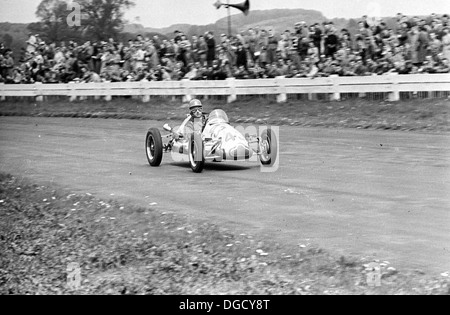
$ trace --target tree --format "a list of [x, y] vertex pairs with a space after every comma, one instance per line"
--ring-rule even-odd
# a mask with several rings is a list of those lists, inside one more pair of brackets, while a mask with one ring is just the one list
[[78, 0], [83, 15], [82, 26], [94, 38], [98, 40], [106, 40], [109, 38], [117, 39], [118, 34], [122, 31], [124, 23], [124, 10], [134, 6], [134, 2], [131, 0]]
[[80, 38], [81, 29], [78, 27], [72, 27], [68, 25], [67, 18], [71, 11], [68, 7], [68, 2], [63, 0], [42, 0], [37, 8], [36, 15], [40, 20], [40, 23], [34, 23], [30, 25], [29, 30], [38, 31], [42, 36], [44, 38], [51, 42], [59, 42], [65, 40], [75, 40]]
[[13, 42], [13, 38], [9, 33], [5, 33], [3, 36], [3, 42], [6, 48], [7, 47], [11, 47]]

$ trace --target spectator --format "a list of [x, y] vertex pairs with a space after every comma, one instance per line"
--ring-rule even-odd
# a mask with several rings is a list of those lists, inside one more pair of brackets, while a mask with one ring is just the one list
[[316, 64], [315, 60], [310, 58], [305, 59], [305, 63], [307, 67], [307, 73], [306, 77], [310, 78], [314, 78], [318, 75], [319, 71], [319, 69]]
[[368, 67], [364, 65], [363, 61], [361, 58], [356, 61], [356, 66], [355, 72], [354, 70], [355, 75], [360, 76], [366, 76], [371, 75], [371, 73], [368, 69]]
[[189, 64], [187, 67], [188, 72], [183, 76], [183, 79], [193, 80], [197, 77], [197, 73], [198, 69], [192, 64]]
[[164, 81], [171, 81], [172, 79], [171, 75], [167, 69], [163, 67], [161, 69], [161, 80]]
[[[100, 77], [96, 72], [89, 70], [86, 66], [82, 66], [81, 69], [81, 75], [82, 73], [81, 80], [82, 82], [89, 83], [93, 82], [95, 83], [102, 82]], [[52, 83], [54, 83], [53, 81]]]
[[271, 29], [270, 29], [268, 34], [267, 43], [267, 62], [270, 63], [274, 63], [277, 59], [277, 54], [276, 54], [278, 46], [278, 40], [273, 30]]
[[450, 60], [445, 58], [442, 58], [436, 68], [436, 73], [449, 73], [450, 71]]
[[27, 52], [31, 53], [36, 52], [38, 45], [38, 41], [37, 37], [40, 35], [36, 34], [38, 35], [34, 35], [31, 33], [29, 33], [29, 38], [26, 43], [27, 43], [27, 49], [26, 47]]
[[242, 43], [239, 43], [237, 48], [236, 55], [236, 65], [239, 69], [240, 66], [243, 66], [247, 71], [247, 52], [244, 47]]
[[213, 62], [215, 60], [216, 54], [216, 50], [215, 52], [216, 46], [216, 45], [214, 37], [212, 32], [207, 32], [206, 36], [207, 54], [207, 62], [208, 66], [212, 66]]
[[198, 62], [199, 60], [199, 53], [198, 53], [200, 49], [200, 42], [197, 36], [195, 35], [193, 35], [191, 39], [191, 54], [193, 62]]
[[334, 54], [335, 54], [338, 48], [338, 37], [335, 30], [333, 26], [330, 26], [332, 24], [326, 24], [329, 26], [328, 30], [328, 31], [325, 36], [324, 44], [325, 48], [325, 54], [326, 56], [330, 56], [334, 58]]
[[188, 39], [186, 35], [182, 34], [178, 43], [179, 50], [178, 53], [179, 58], [177, 60], [181, 61], [186, 66], [191, 63], [193, 62], [193, 60], [191, 54], [191, 44]]
[[422, 25], [419, 29], [418, 42], [418, 63], [421, 64], [424, 62], [428, 51], [429, 37], [428, 33], [425, 27], [423, 26]]
[[157, 51], [153, 41], [149, 41], [148, 45], [147, 45], [145, 53], [144, 52], [146, 62], [148, 67], [151, 69], [152, 68], [156, 68], [160, 63], [160, 59]]
[[286, 64], [285, 59], [281, 58], [278, 59], [277, 69], [280, 76], [284, 76], [288, 75], [289, 71], [289, 66]]
[[236, 63], [236, 54], [235, 52], [237, 48], [237, 46], [234, 40], [235, 39], [228, 38], [227, 34], [222, 34], [221, 37], [221, 42], [219, 46], [219, 53], [221, 53], [225, 54], [225, 57], [221, 57], [227, 60], [229, 65], [235, 65]]
[[291, 42], [290, 35], [290, 31], [288, 30], [284, 30], [286, 31], [281, 34], [281, 37], [278, 43], [277, 51], [280, 57], [286, 60], [290, 51], [292, 43]]
[[315, 46], [313, 41], [311, 41], [310, 40], [309, 45], [307, 52], [307, 55], [310, 61], [310, 62], [314, 62], [315, 64], [319, 62], [319, 51], [318, 47]]
[[249, 73], [243, 65], [239, 65], [241, 66], [235, 68], [238, 68], [234, 71], [233, 76], [237, 79], [249, 79], [250, 77]]
[[22, 72], [19, 68], [15, 68], [12, 70], [12, 74], [6, 78], [8, 78], [9, 77], [13, 84], [19, 84], [24, 83], [24, 79], [25, 79]]
[[[145, 59], [145, 55], [146, 53], [143, 48], [143, 44], [141, 43], [135, 43], [134, 48], [135, 46], [134, 53], [132, 57], [132, 58], [134, 62], [134, 70], [141, 69], [144, 67]], [[109, 59], [112, 52], [110, 49], [106, 54], [106, 57], [102, 57], [102, 60]]]
[[427, 55], [423, 63], [422, 70], [425, 73], [436, 73], [437, 69], [437, 65], [435, 61], [433, 59], [431, 55]]
[[432, 56], [436, 58], [438, 54], [442, 51], [442, 42], [437, 38], [437, 34], [434, 32], [432, 32], [428, 35], [430, 35], [429, 46], [429, 52]]
[[214, 60], [212, 66], [212, 79], [215, 80], [225, 80], [228, 76], [228, 75], [225, 69], [225, 65], [220, 65], [218, 61], [219, 60]]
[[5, 55], [3, 59], [2, 66], [3, 73], [3, 77], [7, 78], [13, 76], [14, 62], [14, 60], [12, 56], [12, 52], [11, 50], [7, 50]]
[[306, 58], [308, 54], [309, 44], [309, 39], [306, 37], [302, 37], [297, 45], [297, 50], [299, 57], [299, 61], [304, 61]]
[[260, 50], [257, 49], [257, 44], [258, 40], [257, 35], [254, 29], [253, 28], [249, 28], [248, 31], [248, 35], [245, 37], [246, 47], [249, 53], [250, 58], [253, 62], [257, 60], [256, 52]]
[[[258, 37], [258, 45], [257, 43], [258, 50], [261, 54], [262, 52], [262, 50], [267, 50], [268, 42], [268, 34], [266, 30], [264, 29], [263, 29], [259, 32]], [[267, 57], [265, 60], [266, 64], [267, 62]]]
[[223, 66], [230, 63], [229, 58], [228, 60], [228, 55], [223, 47], [219, 47], [218, 50], [218, 54], [215, 61], [218, 61], [220, 66]]
[[206, 62], [207, 64], [207, 57], [208, 47], [204, 36], [202, 34], [200, 37], [199, 35], [199, 40], [197, 48], [198, 48], [197, 55], [198, 53], [198, 61], [202, 64], [200, 65], [205, 65]]
[[411, 58], [412, 62], [414, 65], [418, 65], [419, 63], [418, 51], [420, 46], [419, 37], [418, 26], [413, 26], [408, 34], [409, 53], [410, 53]]
[[249, 78], [256, 79], [263, 78], [264, 74], [264, 70], [258, 63], [250, 62], [249, 67], [249, 71], [248, 69], [249, 74]]
[[300, 21], [302, 22], [297, 22], [294, 27], [295, 29], [295, 33], [299, 41], [300, 40], [306, 37], [307, 39], [310, 35], [307, 25], [305, 21]]

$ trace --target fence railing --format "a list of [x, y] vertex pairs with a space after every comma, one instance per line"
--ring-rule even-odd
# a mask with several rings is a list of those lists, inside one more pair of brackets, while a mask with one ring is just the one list
[[8, 97], [33, 97], [37, 101], [43, 101], [46, 96], [67, 96], [71, 101], [88, 97], [103, 98], [108, 101], [117, 96], [128, 96], [141, 97], [143, 102], [148, 102], [151, 96], [180, 96], [185, 100], [201, 96], [226, 96], [228, 102], [232, 102], [242, 95], [275, 95], [278, 103], [288, 101], [288, 96], [295, 95], [306, 95], [310, 99], [315, 99], [319, 95], [326, 95], [328, 100], [340, 100], [342, 95], [355, 94], [362, 96], [373, 93], [385, 95], [389, 101], [398, 101], [406, 93], [430, 93], [443, 92], [448, 96], [450, 92], [450, 74], [419, 74], [415, 75], [393, 75], [371, 76], [340, 77], [336, 76], [320, 78], [289, 78], [279, 77], [272, 79], [237, 80], [232, 78], [226, 80], [208, 81], [198, 81], [184, 80], [180, 81], [120, 82], [85, 83], [51, 84], [36, 83], [32, 84], [0, 84], [0, 100], [4, 101]]

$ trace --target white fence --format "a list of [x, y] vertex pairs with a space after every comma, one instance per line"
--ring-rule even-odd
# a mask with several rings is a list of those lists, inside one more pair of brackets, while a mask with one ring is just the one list
[[307, 94], [311, 98], [316, 94], [327, 94], [331, 100], [340, 100], [343, 93], [385, 93], [390, 101], [399, 101], [401, 92], [450, 92], [450, 74], [418, 74], [416, 75], [386, 75], [380, 76], [332, 77], [309, 79], [311, 78], [289, 78], [279, 77], [272, 79], [239, 80], [231, 79], [216, 81], [192, 81], [188, 80], [176, 81], [122, 82], [50, 84], [37, 83], [33, 84], [0, 84], [0, 100], [4, 100], [8, 97], [33, 97], [38, 101], [43, 101], [45, 96], [66, 96], [72, 101], [90, 96], [97, 98], [102, 97], [106, 100], [111, 100], [113, 96], [131, 96], [142, 97], [143, 102], [148, 102], [151, 96], [182, 96], [186, 101], [193, 97], [218, 95], [227, 96], [228, 102], [234, 102], [239, 95], [276, 95], [277, 102], [285, 102], [290, 94]]

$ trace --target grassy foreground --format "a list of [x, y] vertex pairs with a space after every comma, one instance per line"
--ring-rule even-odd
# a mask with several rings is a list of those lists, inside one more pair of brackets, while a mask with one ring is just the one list
[[[227, 104], [225, 99], [221, 100], [215, 99], [203, 100], [204, 110], [208, 112], [216, 108], [221, 108], [226, 111], [232, 123], [255, 123], [279, 125], [293, 125], [315, 127], [382, 129], [435, 132], [450, 131], [450, 99], [413, 99], [397, 102], [376, 101], [363, 99], [349, 99], [338, 102], [294, 100], [290, 100], [286, 103], [278, 104], [275, 100], [262, 97], [241, 98], [232, 104]], [[180, 100], [173, 100], [169, 98], [152, 98], [148, 104], [137, 99], [127, 98], [114, 98], [111, 102], [90, 100], [71, 102], [59, 99], [47, 100], [43, 102], [15, 101], [0, 102], [0, 116], [12, 116], [16, 115], [25, 116], [102, 118], [155, 120], [168, 121], [172, 120], [180, 123], [187, 113], [186, 105], [182, 105]]]
[[[241, 294], [277, 294], [450, 294], [450, 283], [447, 277], [432, 278], [418, 271], [402, 271], [389, 267], [389, 262], [381, 262], [381, 287], [369, 287], [367, 281], [366, 260], [353, 257], [334, 257], [322, 249], [299, 246], [288, 252], [282, 252], [277, 244], [255, 239], [250, 235], [235, 235], [210, 223], [199, 221], [193, 222], [172, 213], [159, 212], [153, 209], [125, 205], [113, 200], [100, 200], [89, 194], [73, 194], [55, 186], [39, 186], [24, 179], [0, 173], [0, 295], [11, 294], [191, 294], [199, 295], [224, 294], [234, 295]], [[67, 265], [72, 262], [80, 263], [82, 280], [80, 289], [70, 290], [67, 285]]]

